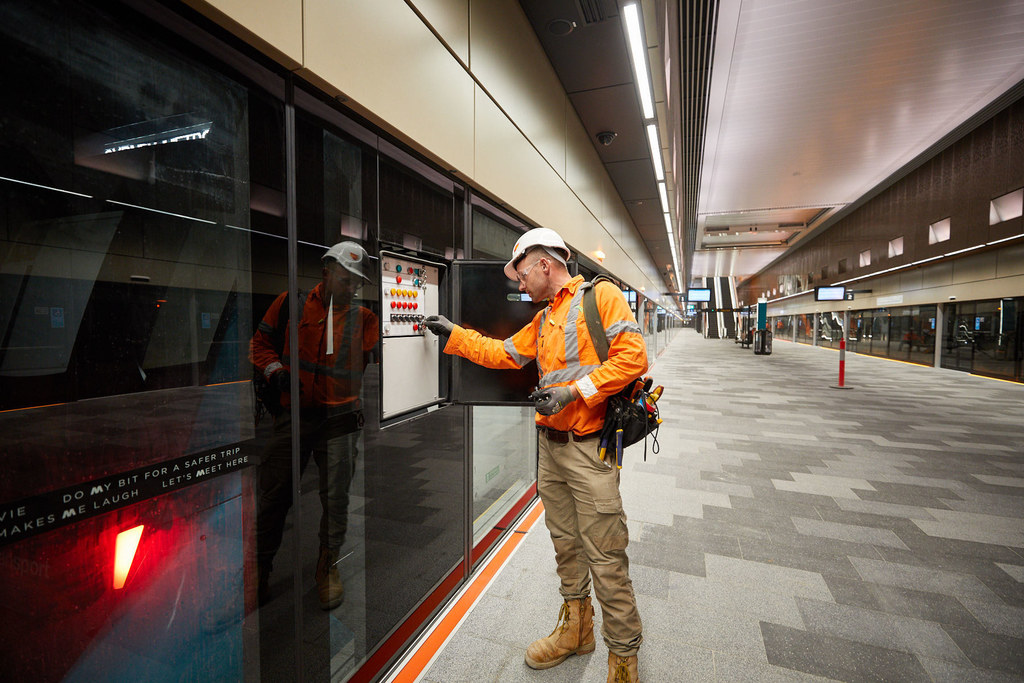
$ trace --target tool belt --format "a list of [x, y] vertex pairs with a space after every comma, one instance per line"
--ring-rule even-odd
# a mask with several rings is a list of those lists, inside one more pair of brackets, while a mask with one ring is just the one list
[[569, 442], [570, 438], [576, 442], [582, 442], [588, 440], [597, 438], [601, 432], [595, 432], [584, 435], [579, 435], [573, 432], [560, 431], [545, 427], [539, 426], [537, 428], [540, 433], [548, 438], [548, 440], [554, 443], [564, 444]]

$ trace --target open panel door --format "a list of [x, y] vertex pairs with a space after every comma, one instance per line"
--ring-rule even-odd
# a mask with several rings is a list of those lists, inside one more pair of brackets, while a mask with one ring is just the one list
[[[504, 340], [530, 322], [542, 304], [531, 301], [525, 294], [519, 292], [519, 285], [505, 276], [503, 270], [505, 262], [488, 260], [461, 260], [452, 263], [454, 291], [453, 302], [453, 321], [462, 326], [477, 331], [486, 336]], [[454, 402], [479, 405], [532, 405], [527, 397], [536, 386], [538, 379], [536, 364], [532, 361], [520, 370], [495, 370], [484, 368], [464, 359], [454, 357], [452, 390]]]

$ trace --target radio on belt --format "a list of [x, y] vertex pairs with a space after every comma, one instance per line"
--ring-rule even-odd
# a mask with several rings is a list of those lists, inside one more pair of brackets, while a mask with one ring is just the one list
[[440, 345], [438, 338], [421, 324], [426, 316], [439, 314], [439, 284], [444, 265], [401, 254], [381, 250], [380, 254], [381, 262], [382, 352], [381, 363], [382, 385], [382, 418], [387, 419], [440, 401], [439, 380]]

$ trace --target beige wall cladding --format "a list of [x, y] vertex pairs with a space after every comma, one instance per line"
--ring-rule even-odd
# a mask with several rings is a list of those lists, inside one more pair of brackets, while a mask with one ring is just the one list
[[997, 255], [995, 251], [964, 257], [952, 261], [954, 283], [964, 283], [973, 282], [984, 279], [996, 278]]
[[924, 268], [922, 283], [923, 288], [939, 287], [953, 284], [953, 269], [951, 263], [943, 263], [938, 265]]
[[469, 0], [413, 0], [412, 3], [425, 19], [464, 63], [469, 64]]
[[471, 0], [470, 31], [470, 69], [479, 82], [491, 95], [560, 176], [565, 176], [566, 137], [565, 92], [518, 3], [507, 0]]
[[409, 6], [401, 0], [305, 0], [305, 64], [300, 73], [307, 74], [320, 85], [333, 87], [350, 99], [349, 104], [392, 132], [411, 142], [445, 164], [468, 176], [473, 177], [473, 84], [470, 77]]
[[555, 229], [575, 248], [586, 252], [592, 251], [599, 242], [611, 246], [604, 249], [607, 256], [604, 265], [619, 277], [635, 286], [656, 287], [635, 263], [625, 247], [609, 239], [603, 227], [502, 112], [482, 92], [478, 92], [477, 103], [476, 181], [481, 188], [513, 207], [522, 207], [524, 217], [537, 224]]
[[923, 274], [921, 269], [913, 269], [907, 272], [900, 273], [900, 291], [913, 290], [918, 290], [922, 288], [923, 284]]
[[548, 225], [564, 221], [562, 214], [564, 207], [557, 206], [562, 195], [556, 188], [564, 188], [564, 182], [522, 134], [484, 93], [478, 90], [476, 100], [476, 134], [475, 181], [486, 191], [524, 213], [528, 218], [538, 223]]
[[184, 0], [187, 4], [272, 57], [288, 68], [295, 69], [302, 64], [303, 35], [302, 30], [303, 0]]
[[[998, 259], [997, 270], [997, 277], [1007, 277], [1017, 275], [1024, 275], [1024, 243], [1009, 247], [1007, 247], [997, 252]], [[1024, 294], [1024, 289], [1019, 293]]]

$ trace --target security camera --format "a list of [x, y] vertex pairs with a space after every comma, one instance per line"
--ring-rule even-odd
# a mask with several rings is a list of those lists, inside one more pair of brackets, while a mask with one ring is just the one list
[[614, 140], [617, 136], [617, 132], [607, 131], [603, 131], [596, 134], [596, 136], [598, 141], [604, 146], [609, 146]]
[[957, 300], [955, 299], [958, 298], [954, 295], [952, 295], [947, 298], [951, 301]]

